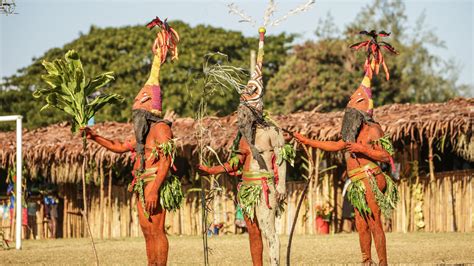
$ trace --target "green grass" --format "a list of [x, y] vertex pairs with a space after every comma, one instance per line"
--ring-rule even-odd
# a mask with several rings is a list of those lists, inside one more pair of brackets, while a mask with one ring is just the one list
[[[388, 261], [392, 264], [415, 264], [474, 263], [474, 233], [389, 233], [387, 235]], [[12, 250], [0, 251], [0, 265], [7, 265], [30, 264], [57, 265], [62, 264], [91, 265], [95, 262], [88, 239], [61, 239], [57, 240], [25, 240], [21, 251]], [[358, 241], [358, 235], [354, 233], [322, 236], [296, 236], [293, 243], [292, 254], [292, 265], [332, 264], [349, 263], [358, 264], [361, 258]], [[127, 238], [125, 239], [97, 240], [96, 244], [101, 265], [146, 265], [145, 243], [143, 238]], [[247, 235], [210, 237], [209, 245], [212, 250], [210, 256], [210, 262], [214, 265], [251, 265], [251, 260]], [[191, 265], [202, 264], [202, 244], [200, 237], [180, 236], [170, 236], [169, 265]], [[282, 245], [281, 259], [285, 262], [288, 237], [281, 237]], [[376, 261], [375, 249], [373, 248], [373, 257]]]

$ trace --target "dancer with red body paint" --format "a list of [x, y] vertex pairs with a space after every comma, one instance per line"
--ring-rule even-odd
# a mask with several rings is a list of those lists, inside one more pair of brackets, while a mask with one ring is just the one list
[[341, 133], [342, 139], [338, 141], [323, 141], [311, 140], [298, 133], [294, 133], [295, 138], [305, 145], [331, 152], [344, 151], [347, 167], [347, 172], [351, 181], [347, 191], [349, 199], [355, 208], [356, 216], [356, 227], [358, 231], [363, 264], [369, 264], [373, 263], [371, 255], [371, 243], [373, 238], [378, 256], [380, 265], [387, 265], [386, 241], [381, 220], [381, 213], [388, 217], [398, 201], [398, 195], [396, 186], [390, 177], [381, 170], [381, 163], [389, 164], [393, 167], [393, 162], [392, 158], [393, 148], [389, 140], [385, 137], [382, 128], [373, 118], [373, 104], [371, 86], [373, 74], [378, 74], [380, 65], [382, 65], [388, 81], [389, 75], [380, 47], [392, 53], [397, 54], [394, 48], [386, 42], [378, 42], [376, 37], [385, 37], [390, 33], [370, 31], [364, 31], [360, 34], [371, 36], [371, 40], [358, 43], [350, 47], [354, 49], [367, 48], [367, 58], [364, 66], [365, 74], [361, 84], [352, 95], [346, 108], [343, 120]]
[[133, 108], [133, 121], [135, 132], [135, 138], [123, 141], [117, 140], [111, 140], [99, 135], [89, 128], [82, 128], [86, 133], [87, 138], [92, 140], [111, 151], [119, 153], [131, 152], [136, 154], [138, 160], [134, 161], [132, 173], [134, 178], [128, 190], [135, 193], [138, 199], [137, 204], [140, 225], [146, 241], [146, 251], [149, 265], [166, 265], [168, 256], [168, 241], [165, 230], [165, 223], [166, 211], [174, 210], [179, 208], [184, 197], [179, 179], [171, 174], [175, 151], [175, 146], [170, 122], [161, 118], [161, 91], [159, 81], [159, 72], [161, 64], [165, 62], [168, 50], [172, 53], [172, 60], [178, 58], [177, 44], [179, 40], [178, 34], [166, 22], [156, 18], [146, 26], [151, 29], [157, 25], [160, 29], [152, 47], [154, 55], [151, 72], [149, 78], [134, 100]]

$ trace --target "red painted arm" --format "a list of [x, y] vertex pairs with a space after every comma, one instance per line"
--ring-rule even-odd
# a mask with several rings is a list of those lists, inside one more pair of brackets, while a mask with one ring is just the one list
[[97, 134], [88, 127], [84, 127], [86, 128], [81, 129], [81, 131], [85, 131], [87, 139], [90, 139], [109, 150], [118, 153], [122, 153], [126, 152], [131, 151], [131, 148], [135, 147], [136, 143], [137, 142], [133, 139], [132, 139], [126, 142], [124, 142], [116, 140], [111, 140], [101, 136]]
[[295, 134], [294, 132], [294, 137], [303, 144], [326, 151], [333, 152], [339, 151], [344, 149], [345, 147], [346, 149], [346, 144], [345, 142], [341, 140], [337, 141], [323, 141], [311, 140], [296, 132]]
[[222, 173], [226, 172], [230, 174], [237, 172], [241, 163], [242, 165], [245, 161], [246, 154], [238, 154], [239, 160], [239, 165], [235, 165], [234, 167], [230, 167], [230, 162], [227, 162], [222, 165], [212, 166], [214, 167], [208, 167], [203, 165], [199, 165], [199, 170], [206, 173], [213, 175]]
[[369, 131], [368, 140], [367, 144], [355, 143], [348, 143], [347, 145], [348, 151], [355, 153], [360, 153], [365, 155], [374, 161], [385, 162], [387, 163], [390, 162], [390, 154], [379, 144], [371, 144], [372, 142], [377, 140], [383, 137], [383, 133], [381, 129], [374, 127]]
[[377, 145], [376, 145], [375, 149], [367, 148], [365, 151], [361, 152], [370, 158], [376, 161], [388, 163], [390, 162], [390, 157], [389, 153]]

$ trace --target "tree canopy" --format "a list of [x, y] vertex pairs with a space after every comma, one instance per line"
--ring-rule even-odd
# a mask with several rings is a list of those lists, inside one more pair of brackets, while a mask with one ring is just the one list
[[[39, 111], [43, 104], [34, 100], [31, 94], [35, 89], [48, 86], [40, 79], [47, 72], [40, 63], [44, 60], [50, 61], [63, 57], [68, 50], [76, 50], [81, 56], [85, 73], [91, 77], [103, 72], [113, 71], [116, 79], [105, 88], [104, 93], [117, 93], [126, 98], [124, 102], [106, 106], [96, 116], [95, 121], [115, 120], [123, 122], [131, 119], [131, 108], [133, 99], [144, 84], [150, 72], [152, 57], [151, 47], [155, 38], [156, 30], [149, 30], [144, 26], [130, 26], [118, 28], [100, 28], [92, 26], [87, 34], [81, 34], [79, 38], [59, 48], [49, 49], [41, 58], [35, 58], [30, 66], [19, 70], [17, 74], [6, 78], [0, 91], [0, 114], [22, 114], [25, 119], [25, 126], [31, 128], [43, 126], [65, 120], [64, 115], [54, 110]], [[174, 21], [169, 23], [177, 30], [181, 38], [179, 45], [179, 60], [175, 62], [166, 62], [160, 71], [162, 88], [164, 92], [163, 108], [174, 111], [181, 116], [193, 116], [201, 90], [195, 89], [203, 83], [196, 77], [201, 73], [206, 53], [219, 52], [227, 55], [231, 65], [248, 69], [250, 64], [250, 51], [258, 48], [258, 33], [253, 37], [244, 37], [242, 33], [209, 26], [199, 25], [194, 28], [180, 21]], [[268, 36], [265, 57], [265, 74], [266, 80], [270, 79], [286, 59], [287, 52], [293, 39], [293, 35], [282, 34], [274, 36]], [[209, 102], [208, 107], [211, 114], [226, 115], [236, 110], [238, 103], [237, 92], [233, 93], [223, 93]], [[11, 129], [5, 124], [0, 126], [4, 129]]]
[[311, 110], [318, 107], [325, 111], [342, 108], [346, 106], [349, 97], [361, 82], [363, 75], [364, 52], [356, 52], [349, 49], [349, 45], [365, 38], [357, 34], [360, 30], [384, 30], [392, 33], [387, 40], [401, 53], [397, 56], [386, 55], [385, 60], [388, 66], [391, 78], [386, 82], [384, 73], [374, 78], [373, 85], [374, 101], [377, 106], [391, 103], [414, 102], [422, 103], [444, 101], [455, 96], [458, 92], [463, 90], [463, 86], [457, 86], [456, 66], [451, 62], [445, 61], [429, 52], [429, 46], [444, 47], [443, 43], [424, 24], [424, 15], [422, 14], [412, 29], [408, 28], [404, 4], [400, 1], [376, 0], [361, 10], [357, 16], [356, 20], [348, 25], [341, 34], [335, 25], [332, 17], [329, 13], [324, 20], [320, 20], [316, 33], [317, 40], [295, 46], [292, 53], [284, 65], [280, 67], [280, 71], [269, 81], [268, 88], [267, 103], [275, 113], [287, 113], [302, 110]]

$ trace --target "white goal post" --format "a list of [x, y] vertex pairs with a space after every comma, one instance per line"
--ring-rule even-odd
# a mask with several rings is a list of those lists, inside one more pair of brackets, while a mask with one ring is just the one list
[[22, 227], [22, 165], [22, 116], [18, 115], [13, 115], [11, 116], [0, 116], [0, 122], [9, 121], [16, 121], [16, 181], [15, 204], [16, 208], [16, 212], [15, 241], [15, 245], [17, 250], [21, 249]]

